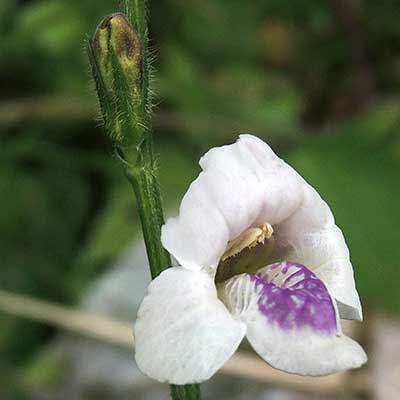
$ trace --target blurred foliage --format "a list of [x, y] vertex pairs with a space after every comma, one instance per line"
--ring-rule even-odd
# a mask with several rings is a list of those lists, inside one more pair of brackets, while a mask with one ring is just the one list
[[303, 148], [292, 153], [290, 159], [292, 163], [319, 191], [324, 198], [328, 199], [336, 218], [337, 223], [345, 233], [347, 242], [351, 251], [351, 258], [356, 271], [357, 284], [366, 305], [386, 308], [392, 311], [400, 311], [400, 297], [397, 292], [397, 283], [400, 276], [399, 269], [400, 249], [397, 244], [399, 236], [397, 232], [399, 221], [400, 187], [398, 183], [400, 163], [394, 159], [388, 148], [378, 148], [374, 142], [366, 141], [362, 131], [353, 126], [350, 128], [342, 127], [340, 135], [327, 138], [320, 138], [305, 142]]
[[[198, 171], [196, 163], [200, 155], [211, 146], [233, 141], [240, 131], [254, 132], [268, 141], [314, 184], [331, 205], [349, 243], [361, 293], [368, 304], [400, 312], [400, 299], [396, 289], [400, 274], [398, 236], [400, 193], [399, 178], [400, 156], [400, 26], [397, 0], [372, 1], [262, 0], [153, 0], [151, 4], [151, 43], [156, 59], [156, 137], [161, 185], [167, 210], [174, 206]], [[117, 1], [95, 0], [68, 1], [58, 0], [1, 0], [0, 5], [0, 110], [1, 152], [0, 202], [0, 249], [2, 257], [0, 287], [71, 304], [77, 302], [90, 281], [106, 267], [141, 232], [133, 196], [92, 113], [95, 98], [90, 86], [84, 43], [103, 16], [117, 10]], [[27, 367], [32, 377], [31, 364], [41, 347], [54, 333], [51, 329], [0, 315], [1, 384], [17, 368]], [[0, 397], [5, 386], [0, 384]]]

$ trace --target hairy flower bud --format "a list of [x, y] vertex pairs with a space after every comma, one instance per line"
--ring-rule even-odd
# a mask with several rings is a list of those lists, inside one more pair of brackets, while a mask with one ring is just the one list
[[89, 44], [89, 52], [93, 75], [99, 97], [103, 119], [110, 133], [112, 141], [123, 150], [123, 149], [139, 142], [142, 129], [142, 122], [139, 117], [143, 114], [142, 73], [143, 58], [140, 41], [137, 33], [131, 25], [125, 15], [121, 13], [116, 13], [105, 18], [98, 27], [93, 38]]
[[113, 66], [113, 57], [115, 57], [123, 71], [126, 79], [135, 84], [132, 88], [137, 90], [140, 83], [141, 67], [141, 51], [139, 39], [137, 34], [128, 21], [125, 15], [121, 13], [117, 13], [110, 16], [106, 17], [98, 27], [95, 34], [93, 43], [95, 47], [94, 50], [98, 52], [100, 63], [102, 70], [105, 74], [111, 73]]

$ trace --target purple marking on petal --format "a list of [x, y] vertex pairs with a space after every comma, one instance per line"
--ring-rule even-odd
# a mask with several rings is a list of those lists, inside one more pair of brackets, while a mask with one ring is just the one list
[[323, 282], [317, 278], [315, 274], [303, 265], [291, 262], [275, 263], [269, 267], [272, 269], [280, 269], [278, 274], [274, 273], [271, 280], [268, 274], [268, 270], [262, 274], [249, 275], [251, 280], [255, 282], [255, 287], [259, 292], [258, 307], [261, 313], [267, 318], [268, 322], [277, 324], [283, 329], [299, 329], [307, 327], [321, 334], [331, 335], [337, 333], [337, 325], [335, 309], [331, 298]]

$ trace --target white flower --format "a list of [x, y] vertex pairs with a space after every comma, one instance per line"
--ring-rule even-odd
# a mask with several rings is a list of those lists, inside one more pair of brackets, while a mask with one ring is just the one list
[[144, 373], [160, 381], [178, 384], [200, 382], [209, 378], [231, 357], [245, 336], [258, 354], [272, 366], [290, 372], [305, 375], [322, 375], [361, 366], [367, 359], [363, 350], [356, 342], [342, 334], [339, 317], [350, 319], [362, 319], [361, 307], [355, 284], [347, 247], [342, 232], [336, 225], [329, 207], [309, 184], [285, 162], [278, 158], [267, 144], [252, 135], [241, 135], [235, 144], [211, 149], [200, 161], [203, 171], [191, 185], [181, 203], [179, 216], [168, 220], [162, 230], [162, 244], [176, 259], [180, 266], [166, 270], [150, 284], [147, 294], [139, 310], [135, 330], [137, 364]]

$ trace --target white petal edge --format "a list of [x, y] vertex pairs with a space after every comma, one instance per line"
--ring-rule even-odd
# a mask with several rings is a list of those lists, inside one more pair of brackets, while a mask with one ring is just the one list
[[362, 308], [360, 300], [355, 284], [353, 269], [349, 259], [343, 258], [345, 259], [333, 259], [313, 270], [319, 278], [323, 280], [332, 295], [336, 300], [339, 312], [341, 318], [345, 319], [362, 321], [363, 317]]
[[140, 307], [134, 330], [136, 351], [135, 358], [139, 369], [147, 375], [159, 381], [178, 385], [201, 382], [210, 378], [231, 356], [236, 350], [244, 336], [246, 328], [243, 323], [233, 318], [223, 304], [217, 297], [216, 289], [212, 278], [203, 271], [189, 271], [177, 266], [165, 271], [150, 284], [147, 294]]
[[247, 338], [254, 349], [260, 356], [272, 366], [276, 368], [284, 371], [301, 375], [320, 376], [331, 374], [353, 368], [357, 368], [366, 363], [367, 357], [364, 351], [358, 343], [346, 336], [342, 335], [338, 335], [328, 339], [321, 336], [313, 335], [312, 331], [303, 330], [300, 332], [285, 332], [274, 326], [270, 327], [266, 329], [264, 322], [253, 313], [247, 314], [248, 326]]
[[290, 217], [279, 226], [276, 232], [279, 247], [277, 258], [300, 263], [314, 271], [319, 278], [323, 280], [332, 295], [338, 302], [339, 310], [341, 318], [349, 319], [362, 320], [362, 309], [355, 283], [353, 268], [350, 259], [349, 251], [342, 232], [339, 227], [335, 224], [333, 215], [328, 205], [322, 200], [317, 191], [307, 184], [304, 191], [304, 196], [302, 204]]

